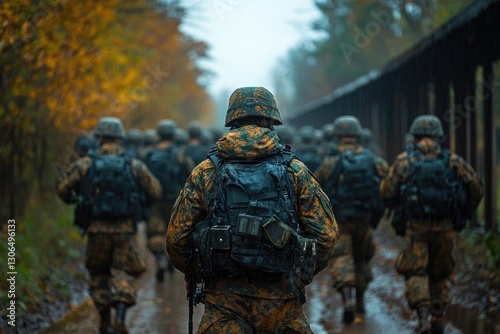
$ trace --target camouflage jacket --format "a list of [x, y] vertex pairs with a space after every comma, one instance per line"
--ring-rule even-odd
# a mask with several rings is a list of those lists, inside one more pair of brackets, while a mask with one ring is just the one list
[[[89, 169], [92, 165], [92, 159], [87, 156], [73, 163], [64, 174], [62, 179], [57, 186], [57, 190], [59, 197], [67, 203], [73, 203], [79, 193], [81, 184], [87, 175]], [[158, 181], [141, 161], [132, 158], [132, 173], [137, 177], [140, 186], [145, 192], [149, 199], [157, 199], [161, 194], [161, 187]], [[132, 218], [121, 221], [91, 220], [87, 232], [90, 233], [135, 233], [135, 224]], [[105, 143], [95, 152], [99, 155], [119, 155], [124, 153], [124, 149], [116, 143]]]
[[[468, 205], [474, 212], [477, 207], [484, 194], [484, 186], [483, 182], [477, 175], [472, 166], [461, 157], [454, 153], [450, 153], [450, 168], [456, 167], [458, 171], [459, 177], [465, 186], [468, 200]], [[399, 154], [390, 168], [387, 177], [381, 182], [381, 197], [389, 204], [399, 197], [401, 185], [407, 181], [410, 167], [410, 160], [406, 151]], [[423, 153], [424, 157], [433, 158], [441, 153], [441, 148], [438, 142], [428, 137], [425, 137], [415, 144], [415, 148]], [[451, 228], [451, 221], [440, 222], [441, 226]]]
[[[167, 250], [175, 267], [185, 273], [191, 272], [190, 252], [188, 243], [189, 235], [196, 224], [202, 221], [207, 215], [211, 191], [214, 184], [215, 168], [211, 160], [206, 159], [193, 170], [174, 206], [167, 232], [166, 241]], [[317, 241], [317, 272], [325, 268], [331, 259], [338, 236], [338, 228], [328, 198], [314, 177], [303, 163], [296, 159], [292, 159], [288, 172], [293, 182], [296, 199], [295, 205], [303, 232], [303, 236]], [[242, 159], [258, 159], [278, 152], [280, 148], [279, 137], [275, 131], [251, 125], [232, 130], [219, 139], [216, 144], [221, 158]], [[288, 281], [272, 277], [247, 278], [242, 275], [237, 278], [219, 279], [206, 286], [207, 291], [218, 293], [233, 293], [257, 297], [274, 299], [291, 298], [295, 297]]]

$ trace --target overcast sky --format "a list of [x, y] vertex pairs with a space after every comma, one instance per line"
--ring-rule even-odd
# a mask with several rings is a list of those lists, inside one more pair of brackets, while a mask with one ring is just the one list
[[222, 92], [229, 91], [230, 94], [236, 88], [246, 86], [263, 86], [273, 91], [271, 74], [279, 59], [287, 54], [287, 51], [301, 40], [315, 36], [310, 27], [310, 22], [318, 15], [312, 0], [182, 0], [181, 3], [188, 8], [189, 14], [183, 29], [187, 33], [208, 43], [210, 60], [201, 64], [215, 74], [208, 89], [214, 99], [218, 99]]

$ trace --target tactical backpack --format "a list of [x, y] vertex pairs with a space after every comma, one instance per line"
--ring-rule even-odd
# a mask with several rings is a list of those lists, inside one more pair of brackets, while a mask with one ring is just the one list
[[91, 204], [91, 213], [90, 217], [96, 219], [106, 219], [135, 218], [140, 207], [140, 193], [139, 186], [136, 179], [132, 173], [131, 158], [124, 155], [115, 156], [90, 154], [92, 161], [92, 166], [89, 168], [88, 175], [85, 181], [84, 190], [90, 198]]
[[162, 188], [162, 200], [175, 201], [181, 189], [183, 178], [181, 167], [179, 161], [179, 149], [175, 146], [171, 146], [166, 149], [154, 149], [148, 152], [144, 160], [145, 164], [152, 173], [159, 181]]
[[[291, 272], [294, 261], [292, 249], [296, 246], [296, 238], [292, 238], [290, 231], [297, 234], [299, 229], [294, 204], [294, 196], [292, 184], [287, 174], [287, 168], [293, 156], [290, 150], [283, 150], [279, 153], [258, 161], [238, 160], [223, 160], [218, 157], [216, 149], [212, 149], [208, 155], [216, 167], [216, 178], [210, 200], [210, 208], [207, 218], [196, 226], [193, 236], [194, 247], [199, 251], [201, 259], [201, 276], [206, 279], [212, 278], [216, 275], [234, 277], [244, 272], [256, 274], [269, 273], [286, 273]], [[284, 224], [289, 227], [283, 229]]]
[[443, 150], [439, 155], [434, 158], [427, 158], [420, 152], [416, 150], [409, 153], [409, 161], [410, 161], [408, 178], [404, 185], [401, 186], [401, 195], [403, 199], [405, 211], [408, 218], [419, 219], [427, 218], [440, 219], [448, 218], [452, 217], [464, 201], [465, 195], [463, 188], [458, 178], [458, 173], [453, 171], [449, 164], [450, 159], [450, 155], [447, 150]]
[[[335, 168], [329, 183], [325, 187], [330, 197], [335, 215], [339, 221], [358, 220], [366, 220], [369, 214], [377, 212], [376, 216], [380, 219], [378, 212], [383, 211], [383, 203], [379, 195], [379, 187], [381, 180], [376, 172], [374, 156], [369, 150], [365, 150], [358, 154], [353, 154], [349, 149], [344, 153], [338, 154], [339, 160]], [[370, 223], [375, 226], [378, 221], [375, 221]]]

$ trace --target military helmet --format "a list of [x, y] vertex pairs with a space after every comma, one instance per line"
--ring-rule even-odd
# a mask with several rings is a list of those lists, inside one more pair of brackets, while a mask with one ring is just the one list
[[159, 122], [157, 126], [157, 130], [158, 136], [162, 139], [173, 139], [175, 135], [177, 127], [177, 123], [174, 121], [170, 119], [164, 119]]
[[428, 136], [436, 138], [440, 137], [444, 135], [443, 128], [441, 122], [437, 116], [433, 115], [423, 115], [416, 117], [410, 128], [409, 133], [414, 136]]
[[125, 135], [124, 127], [120, 119], [113, 117], [102, 117], [98, 122], [94, 130], [94, 136], [97, 138], [103, 137], [123, 139]]
[[146, 129], [144, 132], [144, 139], [143, 144], [146, 146], [154, 145], [157, 141], [157, 135], [155, 130], [153, 129]]
[[225, 126], [230, 127], [236, 120], [252, 116], [263, 117], [271, 119], [275, 125], [281, 125], [282, 123], [280, 114], [273, 95], [270, 91], [262, 87], [245, 87], [237, 89], [231, 94], [226, 115]]
[[323, 137], [325, 140], [329, 140], [333, 139], [334, 135], [334, 127], [333, 123], [326, 123], [322, 128], [323, 133]]
[[200, 122], [194, 121], [193, 121], [188, 124], [188, 128], [187, 130], [190, 138], [198, 138], [198, 139], [202, 137], [204, 131], [203, 127]]
[[305, 125], [299, 128], [299, 135], [303, 143], [310, 143], [313, 141], [315, 134], [314, 135], [315, 129], [313, 126], [307, 125]]
[[131, 146], [135, 147], [141, 145], [143, 141], [143, 134], [141, 130], [133, 128], [128, 130], [125, 136], [125, 140], [124, 145], [127, 146]]
[[357, 137], [361, 136], [363, 131], [361, 125], [357, 117], [351, 116], [340, 116], [334, 120], [333, 124], [334, 128], [333, 130], [333, 134], [338, 137]]

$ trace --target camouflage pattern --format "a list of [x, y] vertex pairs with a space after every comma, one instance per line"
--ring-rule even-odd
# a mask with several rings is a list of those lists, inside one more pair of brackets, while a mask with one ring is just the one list
[[395, 264], [396, 270], [402, 275], [408, 278], [405, 284], [405, 294], [410, 308], [415, 308], [415, 306], [422, 302], [427, 303], [432, 299], [436, 298], [448, 305], [451, 301], [451, 285], [450, 278], [453, 273], [455, 265], [455, 260], [453, 255], [454, 237], [454, 232], [451, 230], [433, 233], [429, 233], [424, 230], [413, 230], [412, 234], [405, 236], [407, 246], [402, 251], [398, 257]]
[[[145, 263], [142, 255], [139, 251], [135, 240], [136, 226], [132, 218], [111, 221], [98, 219], [91, 220], [87, 231], [88, 235], [87, 254], [86, 266], [90, 274], [90, 294], [99, 310], [102, 310], [112, 302], [120, 301], [130, 305], [134, 303], [138, 286], [136, 280], [145, 270]], [[84, 157], [69, 167], [58, 186], [58, 194], [66, 203], [73, 203], [80, 189], [79, 188], [83, 180], [87, 175], [92, 163], [91, 157]], [[161, 196], [161, 187], [157, 179], [153, 176], [142, 162], [132, 159], [132, 172], [136, 177], [140, 186], [151, 200]], [[123, 148], [113, 141], [101, 146], [96, 153], [100, 155], [118, 155], [123, 153]]]
[[130, 305], [135, 303], [138, 287], [136, 278], [146, 271], [146, 267], [144, 255], [140, 251], [134, 234], [127, 233], [125, 234], [89, 234], [87, 243], [86, 262], [86, 266], [90, 274], [89, 289], [90, 287], [90, 294], [98, 310], [107, 306], [111, 306], [117, 302], [123, 302]]
[[249, 297], [236, 294], [226, 294], [222, 300], [218, 294], [212, 293], [207, 293], [206, 298], [204, 314], [197, 332], [199, 334], [236, 333], [262, 333], [299, 334], [313, 333], [306, 317], [303, 313], [301, 304], [295, 299], [287, 299], [275, 300]]
[[371, 267], [369, 263], [375, 254], [375, 246], [371, 227], [361, 222], [354, 222], [344, 223], [340, 222], [341, 235], [337, 244], [333, 259], [329, 268], [333, 281], [333, 286], [340, 291], [342, 287], [346, 285], [355, 287], [358, 293], [363, 293], [367, 288], [369, 283], [373, 278]]
[[415, 118], [415, 119], [410, 127], [409, 133], [414, 136], [429, 136], [434, 138], [438, 138], [444, 135], [443, 128], [441, 122], [437, 116], [431, 115], [422, 115]]
[[[332, 262], [330, 266], [330, 270], [335, 287], [339, 290], [346, 285], [355, 286], [357, 293], [363, 293], [372, 279], [372, 274], [371, 267], [369, 263], [375, 254], [375, 247], [371, 227], [367, 222], [370, 220], [370, 213], [367, 213], [366, 221], [338, 221], [341, 232], [340, 239]], [[326, 157], [321, 165], [318, 169], [315, 174], [319, 182], [322, 186], [326, 185], [332, 176], [336, 166], [340, 159], [340, 155], [335, 155]], [[353, 154], [362, 154], [364, 147], [356, 143], [340, 143], [337, 148], [338, 152], [341, 154], [349, 150]], [[383, 179], [387, 175], [388, 169], [388, 165], [386, 161], [380, 157], [375, 155], [375, 168], [378, 176]]]
[[352, 116], [340, 116], [334, 120], [333, 125], [333, 134], [338, 137], [351, 137], [349, 136], [357, 137], [361, 136], [363, 132], [361, 125], [359, 121], [356, 117]]
[[[165, 245], [165, 234], [174, 203], [173, 201], [162, 201], [158, 200], [153, 202], [151, 210], [151, 217], [147, 224], [147, 244], [152, 253], [162, 253], [166, 252]], [[190, 171], [194, 168], [194, 164], [190, 158], [183, 155], [182, 151], [180, 151], [178, 162], [186, 179], [189, 175]], [[155, 147], [155, 149], [161, 149], [166, 150], [174, 144], [169, 141], [160, 141]]]
[[[423, 301], [428, 302], [430, 298], [437, 298], [446, 304], [450, 303], [450, 279], [455, 267], [455, 262], [453, 258], [454, 237], [453, 222], [449, 219], [442, 219], [438, 220], [416, 220], [408, 221], [406, 225], [407, 230], [406, 245], [398, 259], [396, 265], [397, 271], [406, 277], [406, 297], [411, 308], [415, 308], [418, 302]], [[484, 193], [483, 181], [478, 177], [472, 166], [455, 153], [450, 153], [450, 168], [457, 168], [460, 179], [464, 183], [468, 196], [468, 204], [471, 210], [475, 211]], [[398, 198], [401, 186], [408, 178], [410, 163], [407, 151], [397, 156], [386, 177], [381, 184], [381, 196], [387, 203], [391, 203]], [[418, 150], [423, 153], [425, 157], [433, 158], [442, 152], [437, 141], [429, 137], [425, 137], [414, 144], [414, 149]]]
[[[80, 184], [87, 174], [92, 164], [92, 160], [89, 156], [80, 159], [70, 166], [63, 176], [57, 188], [58, 194], [66, 203], [74, 203], [79, 190]], [[161, 187], [158, 181], [141, 161], [134, 159], [132, 161], [132, 173], [136, 176], [140, 186], [150, 198], [158, 198], [161, 193]], [[135, 233], [135, 223], [131, 217], [120, 221], [112, 221], [95, 219], [91, 221], [87, 233]], [[106, 143], [99, 148], [96, 153], [99, 155], [118, 155], [124, 152], [123, 148], [115, 143]]]
[[245, 117], [254, 116], [265, 117], [273, 120], [276, 125], [282, 124], [281, 117], [273, 95], [266, 89], [262, 87], [243, 87], [235, 90], [230, 97], [228, 108], [226, 115], [225, 126], [228, 127], [232, 125], [234, 121]]
[[[175, 267], [186, 274], [190, 274], [192, 270], [192, 264], [190, 259], [189, 236], [195, 225], [203, 220], [207, 215], [210, 196], [214, 183], [215, 165], [207, 158], [193, 170], [174, 206], [166, 237], [167, 250]], [[328, 198], [306, 166], [297, 159], [293, 159], [288, 169], [289, 175], [293, 183], [296, 196], [296, 207], [303, 236], [317, 241], [316, 273], [324, 269], [331, 259], [339, 231]], [[221, 278], [206, 283], [205, 288], [209, 296], [212, 292], [217, 300], [216, 304], [226, 307], [232, 304], [231, 295], [239, 295], [245, 300], [252, 297], [279, 303], [284, 300], [292, 299], [296, 301], [297, 297], [293, 291], [288, 278], [280, 275], [240, 275], [237, 279]], [[220, 155], [224, 158], [252, 160], [267, 156], [278, 152], [280, 148], [279, 138], [276, 132], [266, 128], [249, 125], [229, 131], [219, 139], [216, 145]], [[207, 312], [202, 319], [202, 323], [211, 322], [206, 318], [213, 316]], [[308, 328], [307, 322], [302, 324]]]

